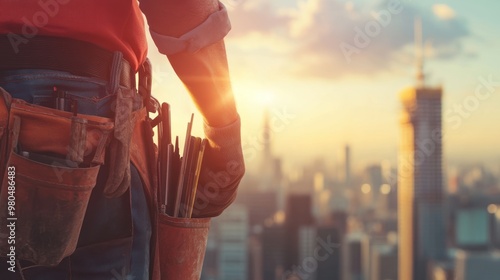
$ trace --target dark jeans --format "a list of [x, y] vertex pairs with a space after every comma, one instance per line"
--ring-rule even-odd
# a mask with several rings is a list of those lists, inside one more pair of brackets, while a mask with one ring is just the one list
[[[104, 164], [101, 169], [90, 199], [76, 250], [72, 255], [66, 258], [57, 267], [40, 267], [21, 260], [15, 274], [7, 270], [7, 262], [4, 256], [0, 256], [0, 279], [4, 280], [13, 279], [22, 279], [20, 273], [28, 280], [32, 279], [41, 280], [78, 279], [101, 280], [149, 279], [151, 224], [149, 211], [141, 180], [135, 167], [131, 166], [132, 181], [130, 190], [118, 198], [106, 198], [103, 194], [103, 186], [106, 181], [107, 168]], [[53, 90], [54, 86], [69, 93], [74, 99], [78, 100], [78, 113], [108, 117], [112, 117], [111, 105], [114, 97], [110, 89], [109, 82], [93, 78], [76, 76], [66, 72], [47, 70], [14, 70], [0, 72], [0, 85], [15, 98], [23, 99], [28, 102], [54, 108]]]

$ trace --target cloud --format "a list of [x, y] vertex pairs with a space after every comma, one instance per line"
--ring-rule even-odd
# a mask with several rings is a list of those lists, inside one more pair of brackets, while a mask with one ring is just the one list
[[432, 7], [432, 9], [435, 15], [439, 18], [445, 20], [449, 20], [455, 18], [456, 15], [454, 10], [452, 8], [445, 4], [434, 4]]
[[351, 74], [371, 75], [405, 67], [413, 58], [414, 30], [414, 19], [419, 16], [422, 21], [424, 41], [428, 44], [428, 54], [440, 59], [452, 59], [464, 54], [461, 39], [470, 35], [471, 33], [465, 21], [457, 16], [452, 8], [443, 4], [420, 8], [406, 1], [390, 0], [381, 0], [369, 5], [360, 6], [351, 1], [331, 0], [303, 0], [294, 7], [286, 9], [280, 9], [274, 6], [268, 0], [257, 5], [245, 6], [244, 2], [232, 11], [234, 37], [243, 37], [253, 32], [283, 37], [283, 41], [287, 40], [293, 46], [293, 50], [282, 53], [289, 58], [289, 70], [298, 75], [331, 78]]
[[309, 1], [305, 2], [299, 2], [297, 11], [291, 11], [290, 13], [294, 19], [290, 23], [290, 31], [292, 36], [298, 36], [302, 34], [311, 28], [314, 28], [315, 23], [315, 16], [319, 11], [321, 7], [319, 1]]
[[[446, 10], [441, 8], [441, 17], [437, 18], [430, 10], [420, 10], [406, 2], [388, 1], [381, 1], [370, 10], [348, 6], [338, 2], [323, 0], [309, 0], [315, 3], [316, 9], [312, 10], [303, 9], [301, 13], [312, 13], [300, 17], [313, 18], [314, 22], [309, 24], [309, 27], [302, 30], [301, 35], [296, 37], [297, 41], [304, 42], [297, 50], [296, 55], [303, 64], [295, 69], [302, 75], [310, 73], [320, 77], [334, 77], [346, 74], [363, 74], [370, 75], [401, 67], [406, 61], [399, 60], [402, 52], [406, 52], [408, 56], [413, 56], [412, 51], [408, 53], [408, 46], [412, 46], [414, 42], [414, 19], [418, 16], [422, 18], [424, 34], [424, 41], [432, 42], [433, 53], [437, 58], [450, 59], [460, 55], [461, 47], [460, 39], [466, 36], [470, 33], [464, 22], [456, 18], [451, 18], [451, 9]], [[440, 20], [446, 13], [447, 21]]]
[[286, 27], [290, 19], [286, 16], [278, 13], [271, 3], [262, 1], [229, 0], [226, 4], [228, 6], [230, 18], [232, 26], [232, 30], [230, 34], [233, 37], [241, 37], [248, 34], [257, 32], [267, 34], [277, 31]]

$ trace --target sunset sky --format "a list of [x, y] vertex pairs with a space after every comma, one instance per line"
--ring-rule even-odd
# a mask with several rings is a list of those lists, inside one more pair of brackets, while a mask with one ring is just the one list
[[[428, 85], [444, 87], [443, 109], [444, 143], [446, 159], [451, 162], [484, 162], [500, 164], [500, 33], [500, 3], [495, 1], [423, 1], [395, 0], [391, 7], [390, 1], [362, 0], [351, 1], [339, 0], [223, 0], [229, 11], [233, 29], [226, 40], [233, 86], [243, 124], [243, 139], [247, 155], [258, 152], [261, 148], [254, 138], [262, 132], [263, 112], [266, 106], [276, 120], [273, 138], [273, 152], [284, 159], [285, 167], [293, 167], [323, 156], [331, 163], [345, 143], [351, 144], [355, 167], [382, 160], [396, 161], [399, 133], [399, 114], [401, 109], [398, 94], [405, 87], [413, 85], [416, 71], [414, 53], [414, 17], [421, 17], [425, 47], [425, 71]], [[184, 89], [169, 66], [166, 58], [159, 55], [151, 42], [149, 56], [154, 63], [155, 95], [162, 101], [167, 101], [173, 105], [174, 134], [183, 135], [190, 113], [196, 111]], [[195, 117], [195, 134], [202, 135], [200, 114]], [[250, 167], [258, 163], [252, 155], [247, 162]], [[366, 36], [370, 42], [360, 42], [359, 36]], [[490, 80], [490, 86], [483, 86], [485, 80]], [[479, 86], [480, 100], [475, 93]], [[375, 24], [375, 17], [382, 23]]]

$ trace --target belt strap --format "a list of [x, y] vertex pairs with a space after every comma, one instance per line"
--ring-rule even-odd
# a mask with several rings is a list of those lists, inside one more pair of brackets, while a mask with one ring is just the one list
[[[87, 42], [65, 38], [42, 36], [36, 36], [30, 39], [26, 44], [22, 44], [18, 46], [18, 53], [13, 47], [7, 35], [0, 35], [0, 70], [25, 69], [46, 69], [69, 72], [75, 75], [88, 76], [110, 81], [114, 54]], [[135, 87], [135, 72], [127, 61], [122, 58], [122, 64], [120, 76], [120, 85], [130, 88]]]

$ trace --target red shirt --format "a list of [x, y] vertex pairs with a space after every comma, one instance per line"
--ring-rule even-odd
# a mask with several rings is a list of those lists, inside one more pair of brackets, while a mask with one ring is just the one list
[[20, 1], [0, 0], [0, 34], [7, 34], [12, 32], [21, 35], [24, 43], [29, 43], [29, 39], [37, 35], [56, 36], [86, 41], [111, 51], [121, 51], [136, 70], [139, 64], [145, 59], [147, 51], [144, 20], [140, 9], [137, 0], [87, 0], [83, 1], [71, 0], [24, 0]]
[[[230, 24], [225, 7], [215, 0], [205, 1], [182, 1], [141, 0], [140, 7], [137, 0], [0, 0], [0, 34], [15, 33], [17, 38], [14, 47], [29, 43], [29, 39], [37, 35], [42, 35], [69, 38], [89, 42], [101, 47], [110, 51], [121, 51], [135, 69], [145, 60], [147, 49], [145, 34], [145, 27], [142, 12], [147, 16], [151, 31], [152, 37], [160, 52], [167, 55], [185, 51], [193, 53], [202, 48], [223, 39], [230, 29]], [[196, 26], [185, 13], [177, 13], [178, 10], [197, 12], [207, 10], [216, 10]], [[171, 25], [175, 23], [176, 27]]]

